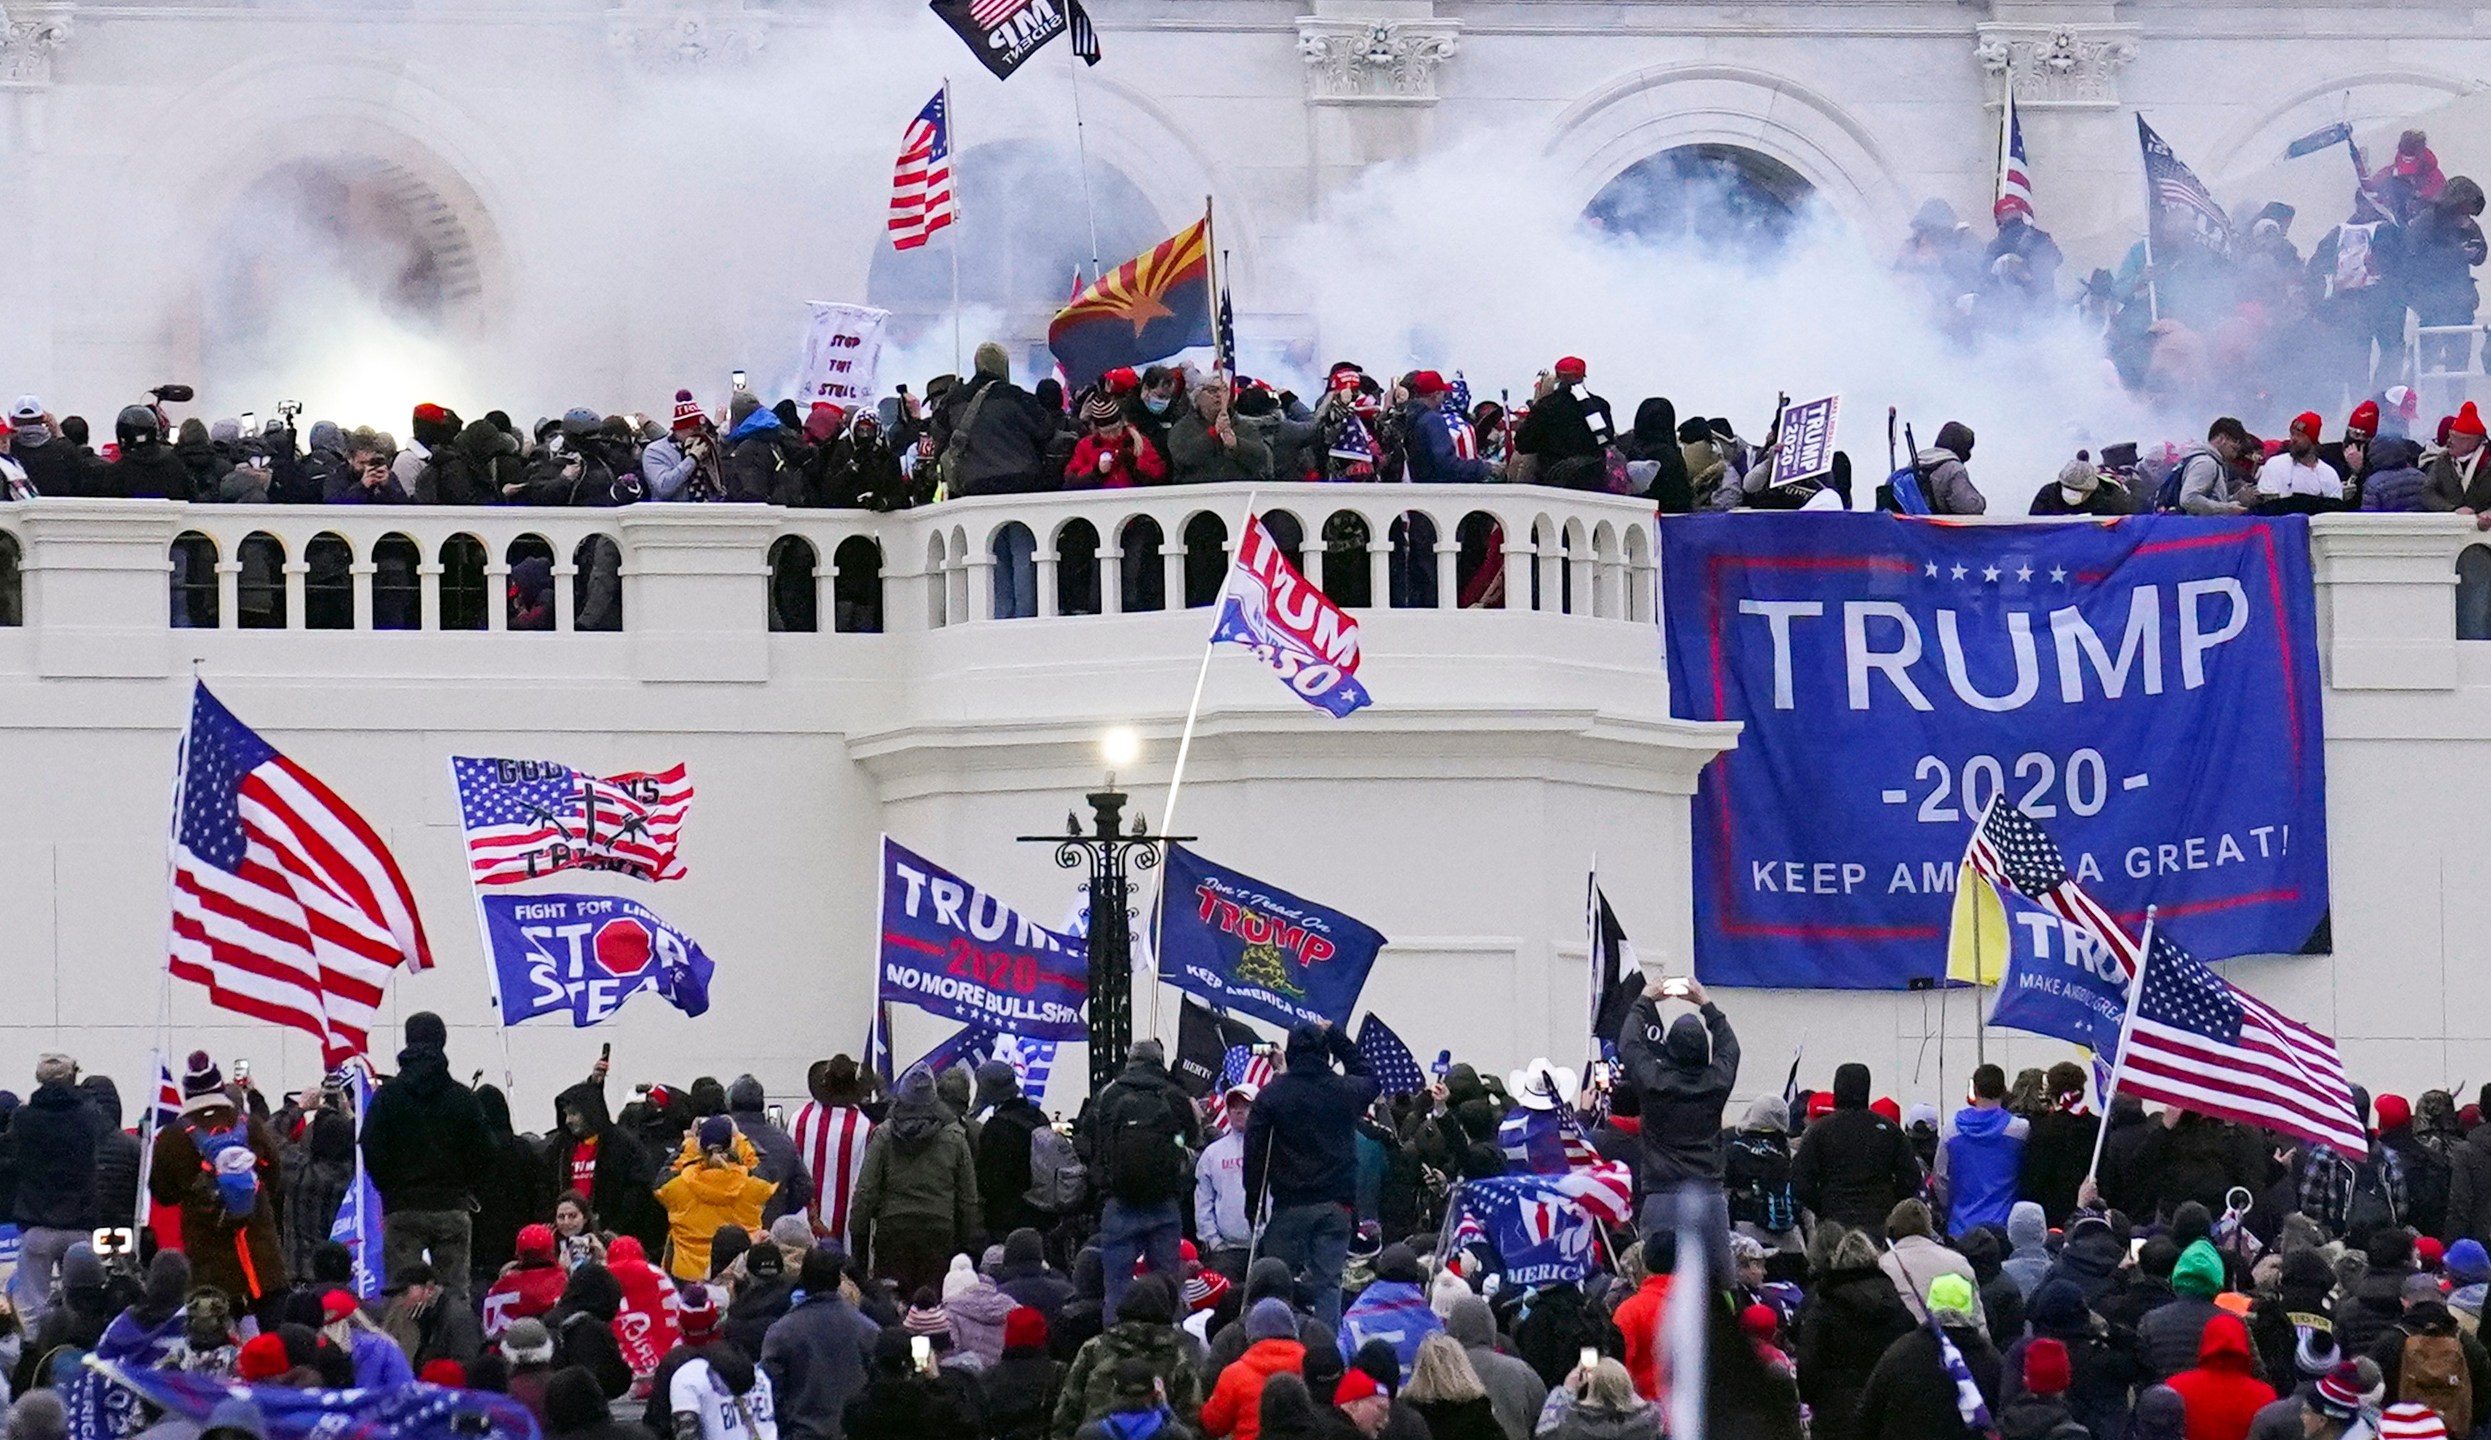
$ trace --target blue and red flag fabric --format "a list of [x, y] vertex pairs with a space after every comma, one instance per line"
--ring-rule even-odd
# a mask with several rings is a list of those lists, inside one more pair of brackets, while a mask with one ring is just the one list
[[474, 884], [512, 884], [571, 869], [606, 871], [652, 881], [679, 879], [687, 872], [677, 853], [682, 826], [695, 792], [684, 766], [678, 764], [662, 772], [635, 772], [599, 777], [556, 762], [460, 756], [451, 761]]
[[532, 1415], [519, 1403], [502, 1394], [421, 1383], [366, 1390], [299, 1389], [272, 1385], [246, 1385], [185, 1372], [134, 1368], [91, 1356], [85, 1363], [107, 1379], [175, 1417], [203, 1424], [220, 1403], [245, 1399], [258, 1408], [269, 1440], [534, 1440], [541, 1432]]
[[1248, 515], [1209, 643], [1244, 645], [1276, 673], [1301, 700], [1340, 719], [1373, 702], [1359, 680], [1360, 630], [1356, 622], [1298, 570], [1256, 516]]
[[1090, 386], [1110, 369], [1143, 365], [1215, 341], [1214, 307], [1209, 270], [1209, 216], [1089, 284], [1050, 322], [1048, 343], [1074, 389]]
[[1355, 1039], [1355, 1046], [1378, 1081], [1380, 1092], [1386, 1096], [1413, 1094], [1427, 1089], [1427, 1081], [1406, 1042], [1371, 1010], [1362, 1020]]
[[367, 1171], [360, 1142], [362, 1119], [367, 1114], [372, 1092], [371, 1075], [367, 1064], [360, 1060], [349, 1061], [337, 1076], [356, 1118], [357, 1146], [353, 1176], [333, 1219], [329, 1239], [345, 1246], [351, 1258], [354, 1294], [368, 1301], [380, 1295], [385, 1281], [382, 1248], [384, 1210], [377, 1189]]
[[1030, 1040], [1086, 1040], [1086, 945], [1082, 940], [1045, 929], [1003, 903], [996, 895], [884, 837], [877, 997]]
[[651, 988], [689, 1017], [706, 1012], [714, 963], [695, 941], [641, 904], [621, 897], [581, 894], [479, 895], [478, 901], [498, 986], [503, 1024], [514, 1025], [542, 1014], [568, 1012], [574, 1028], [591, 1026], [610, 1018], [632, 995]]
[[974, 1070], [989, 1060], [999, 1059], [1012, 1066], [1022, 1093], [1035, 1101], [1043, 1098], [1059, 1044], [1050, 1040], [1030, 1040], [978, 1026], [966, 1026], [937, 1045], [907, 1069], [924, 1068], [937, 1075], [962, 1064]]
[[1625, 1166], [1611, 1164], [1608, 1172], [1570, 1171], [1560, 1174], [1523, 1173], [1463, 1181], [1455, 1190], [1449, 1217], [1457, 1246], [1482, 1236], [1508, 1289], [1583, 1279], [1596, 1268], [1596, 1227], [1603, 1219], [1615, 1224], [1631, 1204], [1632, 1183]]
[[1179, 844], [1168, 847], [1161, 925], [1161, 979], [1216, 1006], [1292, 1029], [1317, 1022], [1345, 1025], [1386, 937], [1357, 919], [1211, 861]]

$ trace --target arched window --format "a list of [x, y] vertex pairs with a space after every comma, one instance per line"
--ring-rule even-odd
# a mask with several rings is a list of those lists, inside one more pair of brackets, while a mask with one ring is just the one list
[[842, 541], [833, 554], [834, 630], [839, 633], [879, 634], [883, 631], [882, 551], [878, 542], [869, 536], [857, 535]]
[[483, 542], [471, 534], [449, 536], [440, 549], [438, 624], [442, 630], [480, 631], [489, 628], [490, 600], [486, 570], [487, 552]]
[[1705, 249], [1760, 255], [1779, 250], [1794, 233], [1813, 187], [1786, 164], [1758, 151], [1728, 144], [1696, 144], [1669, 149], [1642, 159], [1609, 182], [1586, 208], [1586, 215], [1605, 232], [1657, 243], [1693, 243]]
[[2459, 555], [2456, 566], [2458, 581], [2456, 589], [2456, 638], [2460, 640], [2491, 640], [2491, 546], [2477, 544], [2466, 547]]
[[1372, 575], [1368, 551], [1371, 531], [1364, 517], [1352, 511], [1338, 511], [1327, 519], [1323, 528], [1324, 549], [1320, 583], [1326, 595], [1342, 608], [1366, 608], [1372, 604]]
[[237, 589], [238, 624], [242, 628], [285, 628], [287, 624], [284, 543], [268, 532], [254, 532], [246, 536], [236, 550], [241, 572]]
[[[373, 547], [372, 629], [381, 630], [412, 630], [421, 629], [421, 551], [416, 542], [404, 533], [383, 534]], [[479, 547], [477, 584], [481, 586], [481, 551]], [[478, 609], [478, 622], [484, 618]]]
[[0, 627], [17, 627], [23, 624], [22, 554], [19, 542], [13, 533], [0, 531]]
[[575, 548], [573, 560], [576, 571], [574, 582], [574, 630], [584, 632], [617, 632], [623, 628], [622, 595], [620, 581], [620, 549], [610, 536], [595, 534], [583, 538]]
[[929, 540], [926, 569], [926, 585], [928, 605], [928, 626], [932, 629], [942, 629], [947, 622], [949, 586], [948, 552], [943, 532], [938, 528]]
[[1010, 520], [997, 528], [991, 539], [992, 568], [991, 579], [993, 598], [992, 617], [999, 620], [1036, 616], [1035, 537], [1026, 524]]
[[1457, 526], [1456, 539], [1459, 547], [1456, 562], [1457, 595], [1460, 608], [1502, 608], [1506, 605], [1504, 539], [1502, 527], [1496, 518], [1484, 512], [1473, 512], [1463, 517]]
[[177, 628], [216, 628], [221, 624], [218, 574], [219, 552], [214, 540], [199, 532], [187, 531], [177, 536], [170, 549], [171, 592], [171, 625]]
[[1392, 546], [1389, 571], [1390, 601], [1392, 608], [1436, 608], [1439, 599], [1435, 549], [1438, 528], [1430, 515], [1410, 510], [1393, 521], [1390, 533]]
[[345, 538], [330, 531], [315, 535], [305, 548], [306, 577], [304, 607], [304, 628], [319, 630], [344, 630], [353, 628], [352, 550]]
[[1184, 573], [1185, 605], [1190, 608], [1210, 605], [1217, 596], [1225, 580], [1229, 562], [1225, 522], [1217, 515], [1207, 511], [1198, 513], [1186, 522], [1183, 532], [1185, 547]]
[[768, 553], [769, 581], [767, 600], [767, 628], [774, 633], [815, 633], [818, 629], [817, 553], [811, 542], [800, 536], [788, 535], [774, 541]]
[[1648, 622], [1656, 618], [1653, 612], [1653, 569], [1649, 534], [1643, 525], [1633, 525], [1626, 530], [1623, 617], [1629, 621]]
[[508, 567], [507, 628], [514, 631], [552, 631], [557, 628], [554, 608], [553, 549], [543, 536], [524, 534], [514, 539], [506, 549], [505, 562]]
[[1122, 588], [1122, 609], [1127, 613], [1142, 613], [1165, 609], [1164, 533], [1156, 520], [1148, 515], [1137, 515], [1127, 520], [1120, 532], [1120, 581]]
[[1099, 538], [1096, 528], [1086, 519], [1074, 518], [1060, 527], [1055, 536], [1057, 614], [1067, 616], [1101, 614], [1102, 602], [1097, 557]]

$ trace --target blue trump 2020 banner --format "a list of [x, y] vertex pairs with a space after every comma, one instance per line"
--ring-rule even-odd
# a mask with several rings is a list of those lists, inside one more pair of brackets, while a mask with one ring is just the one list
[[1345, 1025], [1386, 937], [1361, 921], [1213, 862], [1177, 844], [1169, 847], [1161, 923], [1161, 979], [1213, 1004], [1289, 1028], [1321, 1021]]
[[2118, 958], [2087, 929], [2064, 922], [2056, 914], [2016, 893], [1999, 890], [2006, 923], [2007, 951], [1989, 1024], [2058, 1038], [2089, 1048], [2106, 1060], [2114, 1057], [2125, 1008], [2127, 983]]
[[575, 1027], [591, 1026], [611, 1017], [630, 996], [652, 988], [690, 1017], [705, 1013], [714, 964], [697, 943], [639, 903], [617, 897], [581, 894], [479, 895], [505, 1024], [516, 1024], [542, 1014], [568, 1011]]
[[1957, 862], [1988, 800], [2002, 793], [2049, 827], [2075, 877], [2133, 927], [2154, 903], [2209, 955], [2302, 951], [2319, 931], [2327, 911], [2324, 761], [2306, 520], [2142, 516], [2106, 523], [1956, 524], [1879, 515], [1673, 516], [1662, 528], [1670, 686], [1679, 718], [1744, 722], [1736, 748], [1705, 768], [1693, 809], [1697, 970], [1708, 983], [1772, 987], [1895, 988], [1940, 975]]
[[1086, 1040], [1086, 949], [1082, 941], [1040, 927], [990, 893], [884, 837], [878, 997], [1034, 1041]]

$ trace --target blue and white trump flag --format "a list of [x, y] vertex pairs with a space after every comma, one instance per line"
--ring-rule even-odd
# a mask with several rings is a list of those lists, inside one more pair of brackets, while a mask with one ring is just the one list
[[383, 1207], [376, 1188], [367, 1171], [361, 1147], [361, 1127], [372, 1093], [369, 1066], [359, 1057], [342, 1066], [337, 1074], [355, 1117], [357, 1145], [353, 1178], [337, 1209], [328, 1239], [344, 1245], [352, 1258], [353, 1291], [359, 1298], [370, 1299], [381, 1294], [385, 1278], [382, 1260]]
[[1000, 1060], [1011, 1066], [1023, 1095], [1037, 1101], [1043, 1097], [1057, 1053], [1058, 1041], [1029, 1039], [976, 1026], [965, 1026], [924, 1055], [907, 1069], [924, 1068], [937, 1074], [963, 1064], [973, 1070], [990, 1060]]
[[689, 1017], [706, 1012], [714, 964], [694, 940], [637, 902], [617, 897], [579, 894], [531, 895], [483, 895], [478, 898], [499, 990], [503, 1023], [513, 1025], [542, 1014], [568, 1011], [575, 1027], [591, 1026], [611, 1017], [631, 995], [652, 988]]
[[1360, 633], [1358, 625], [1295, 568], [1257, 516], [1248, 515], [1210, 641], [1248, 647], [1304, 701], [1339, 718], [1371, 703], [1371, 697], [1358, 679]]

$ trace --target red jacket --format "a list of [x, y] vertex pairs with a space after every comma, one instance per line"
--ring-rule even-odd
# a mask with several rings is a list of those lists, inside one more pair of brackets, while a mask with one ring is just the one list
[[512, 1322], [522, 1318], [543, 1318], [560, 1299], [569, 1276], [559, 1263], [549, 1262], [519, 1265], [497, 1279], [486, 1293], [480, 1310], [486, 1340], [497, 1339]]
[[[1102, 443], [1096, 435], [1085, 433], [1077, 443], [1066, 466], [1064, 484], [1065, 489], [1120, 488], [1162, 483], [1167, 479], [1167, 464], [1155, 445], [1128, 426], [1113, 443]], [[1111, 457], [1108, 470], [1102, 473], [1099, 467], [1102, 456]]]
[[1236, 1440], [1257, 1440], [1259, 1429], [1259, 1404], [1266, 1381], [1275, 1373], [1303, 1374], [1304, 1346], [1296, 1340], [1266, 1339], [1255, 1342], [1234, 1362], [1221, 1371], [1213, 1391], [1201, 1410], [1201, 1429], [1205, 1435], [1234, 1436]]
[[2185, 1406], [2185, 1440], [2245, 1440], [2257, 1411], [2277, 1398], [2272, 1387], [2254, 1377], [2247, 1330], [2239, 1317], [2224, 1311], [2207, 1320], [2198, 1352], [2198, 1367], [2173, 1376], [2168, 1384], [2182, 1396]]
[[1638, 1394], [1649, 1401], [1660, 1398], [1660, 1325], [1665, 1312], [1672, 1277], [1667, 1272], [1648, 1276], [1639, 1289], [1616, 1307], [1611, 1318], [1623, 1341], [1623, 1361]]

